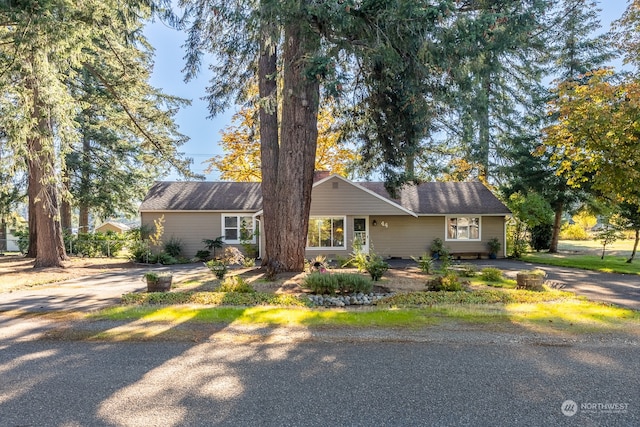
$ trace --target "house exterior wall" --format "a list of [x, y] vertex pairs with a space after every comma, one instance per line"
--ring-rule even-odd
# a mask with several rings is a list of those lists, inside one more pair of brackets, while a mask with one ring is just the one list
[[[502, 248], [497, 257], [503, 257], [505, 248], [504, 223], [505, 218], [501, 216], [485, 216], [481, 218], [480, 241], [456, 241], [446, 240], [446, 216], [424, 216], [416, 218], [408, 215], [368, 215], [368, 222], [370, 251], [385, 257], [394, 257], [407, 258], [420, 256], [425, 252], [430, 253], [429, 248], [435, 238], [441, 238], [450, 252], [488, 252], [487, 241], [496, 236], [502, 243]], [[339, 250], [334, 248], [318, 249], [307, 249], [306, 254], [307, 258], [312, 258], [320, 254], [332, 259], [336, 256], [346, 257], [352, 252], [353, 232], [353, 218], [362, 215], [346, 215], [346, 250]], [[342, 216], [335, 209], [331, 216]], [[377, 225], [373, 226], [374, 219]], [[387, 224], [386, 228], [381, 224]]]
[[382, 215], [410, 215], [400, 208], [350, 183], [336, 177], [334, 177], [325, 182], [313, 187], [310, 216], [335, 215], [371, 215], [375, 214]]
[[[215, 212], [141, 212], [141, 222], [143, 226], [148, 226], [154, 229], [154, 222], [164, 215], [164, 232], [162, 236], [162, 241], [167, 241], [172, 237], [178, 238], [182, 241], [183, 247], [182, 255], [188, 258], [194, 257], [197, 251], [205, 249], [202, 239], [214, 239], [222, 235], [221, 226], [221, 213]], [[157, 252], [163, 248], [153, 248]]]

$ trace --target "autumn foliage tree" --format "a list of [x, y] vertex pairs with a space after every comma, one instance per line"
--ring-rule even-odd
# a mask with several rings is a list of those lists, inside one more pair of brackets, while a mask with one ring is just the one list
[[558, 123], [545, 128], [545, 144], [553, 149], [552, 161], [557, 165], [559, 174], [566, 176], [568, 184], [579, 187], [589, 183], [593, 190], [610, 199], [636, 204], [640, 202], [637, 184], [640, 179], [640, 163], [636, 154], [640, 151], [640, 82], [630, 79], [615, 82], [612, 70], [597, 70], [586, 75], [586, 81], [569, 81], [559, 84], [557, 91], [557, 98], [550, 104], [550, 113], [558, 115]]
[[[258, 182], [262, 180], [260, 152], [259, 125], [257, 118], [258, 110], [256, 106], [241, 108], [232, 118], [233, 124], [223, 130], [220, 144], [225, 155], [218, 155], [208, 160], [209, 164], [208, 173], [217, 168], [220, 173], [220, 178], [224, 180], [247, 182]], [[318, 115], [318, 137], [315, 160], [315, 170], [327, 171], [345, 176], [358, 159], [357, 152], [348, 145], [339, 141], [341, 133], [331, 112], [330, 108], [320, 108]]]

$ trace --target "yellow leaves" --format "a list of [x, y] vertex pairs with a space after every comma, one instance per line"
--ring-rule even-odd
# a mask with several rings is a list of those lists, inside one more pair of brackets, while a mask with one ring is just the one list
[[636, 129], [640, 129], [640, 86], [639, 81], [628, 79], [619, 83], [611, 81], [612, 70], [605, 69], [595, 71], [586, 75], [586, 80], [559, 83], [556, 92], [557, 98], [549, 104], [549, 113], [558, 117], [557, 123], [544, 129], [545, 147], [553, 147], [554, 151], [552, 162], [556, 165], [559, 174], [566, 176], [569, 184], [578, 186], [589, 180], [595, 189], [621, 197], [627, 197], [628, 178], [640, 173], [637, 163], [629, 160], [634, 159], [640, 146]]
[[[221, 144], [225, 154], [221, 156], [216, 156], [208, 160], [209, 164], [208, 173], [215, 168], [221, 172], [220, 179], [244, 182], [261, 182], [261, 171], [260, 148], [258, 114], [258, 104], [255, 105], [241, 109], [232, 118], [233, 125], [226, 128], [222, 133]], [[350, 165], [358, 159], [358, 154], [348, 146], [340, 143], [340, 132], [336, 128], [335, 119], [329, 107], [321, 107], [318, 116], [318, 134], [315, 170], [322, 170], [346, 176]]]

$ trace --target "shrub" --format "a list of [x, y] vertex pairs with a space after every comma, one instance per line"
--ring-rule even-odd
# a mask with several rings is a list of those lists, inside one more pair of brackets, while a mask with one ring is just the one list
[[496, 282], [502, 279], [502, 272], [500, 269], [491, 267], [486, 267], [481, 270], [481, 276], [482, 280], [493, 282]]
[[129, 259], [141, 263], [149, 263], [152, 256], [151, 254], [150, 247], [147, 241], [136, 240], [131, 243], [129, 247]]
[[235, 275], [237, 276], [231, 276], [224, 279], [218, 289], [219, 292], [226, 292], [249, 293], [255, 293], [255, 289], [244, 279], [242, 277]]
[[317, 272], [307, 274], [303, 283], [303, 286], [309, 289], [312, 293], [321, 295], [325, 294], [329, 294], [333, 295], [338, 289], [338, 283], [337, 279], [334, 274], [329, 274]]
[[567, 224], [561, 228], [560, 239], [567, 240], [589, 240], [590, 237], [583, 227], [577, 224]]
[[225, 248], [223, 258], [227, 265], [235, 265], [233, 264], [241, 265], [243, 264], [245, 257], [237, 247], [229, 246]]
[[173, 257], [178, 257], [182, 253], [183, 245], [182, 241], [178, 238], [172, 236], [169, 241], [164, 244], [164, 252]]
[[223, 279], [228, 270], [227, 265], [223, 260], [214, 259], [207, 262], [205, 264], [216, 276], [219, 279]]
[[155, 262], [165, 265], [173, 265], [178, 263], [178, 260], [174, 257], [169, 254], [164, 252], [161, 252], [156, 255], [155, 256]]
[[358, 274], [342, 273], [337, 273], [332, 275], [337, 279], [338, 285], [338, 290], [342, 293], [369, 293], [373, 286], [371, 281], [364, 277]]
[[462, 284], [459, 279], [458, 275], [454, 272], [449, 271], [443, 275], [439, 275], [428, 281], [426, 285], [428, 291], [444, 291], [453, 292], [462, 290]]
[[389, 266], [383, 259], [380, 255], [375, 254], [371, 254], [367, 260], [365, 264], [365, 269], [371, 276], [372, 280], [377, 281], [382, 277], [384, 273], [388, 270]]
[[208, 250], [200, 250], [196, 252], [195, 258], [203, 262], [208, 260], [211, 255], [211, 252]]
[[242, 263], [243, 266], [248, 268], [253, 267], [255, 267], [256, 263], [256, 262], [255, 258], [245, 257]]
[[553, 224], [543, 223], [532, 227], [530, 234], [530, 244], [533, 249], [537, 251], [546, 250], [550, 249], [553, 231]]
[[474, 277], [477, 273], [477, 268], [475, 265], [471, 264], [461, 264], [458, 269], [459, 273], [462, 277]]
[[427, 274], [430, 274], [433, 268], [433, 259], [425, 252], [420, 258], [410, 257], [416, 262], [417, 262], [421, 271]]
[[316, 272], [307, 275], [304, 281], [303, 286], [309, 289], [312, 293], [320, 295], [325, 294], [334, 294], [337, 292], [344, 294], [361, 292], [366, 293], [370, 292], [372, 288], [372, 282], [365, 277], [358, 274], [346, 273], [338, 273], [332, 274]]

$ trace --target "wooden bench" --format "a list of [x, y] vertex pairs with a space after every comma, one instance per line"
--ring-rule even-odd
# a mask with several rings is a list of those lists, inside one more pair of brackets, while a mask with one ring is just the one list
[[489, 252], [485, 251], [458, 251], [454, 252], [451, 252], [450, 255], [453, 259], [461, 260], [462, 259], [482, 259], [483, 256], [487, 258], [489, 258]]

